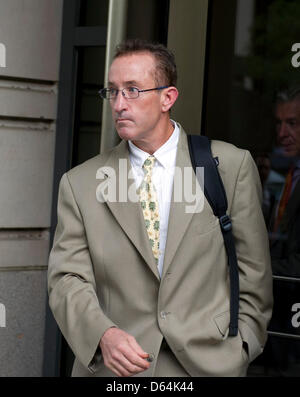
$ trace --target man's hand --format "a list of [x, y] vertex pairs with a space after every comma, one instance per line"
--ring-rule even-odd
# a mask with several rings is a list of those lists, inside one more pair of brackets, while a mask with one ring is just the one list
[[131, 376], [141, 372], [149, 368], [150, 364], [146, 359], [149, 355], [148, 353], [144, 352], [135, 339], [135, 338], [119, 328], [111, 327], [103, 335], [100, 341], [100, 348], [101, 348], [105, 366], [117, 375], [120, 376]]

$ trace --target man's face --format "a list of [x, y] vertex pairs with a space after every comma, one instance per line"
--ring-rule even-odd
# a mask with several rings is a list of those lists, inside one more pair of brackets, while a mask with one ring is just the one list
[[[136, 142], [148, 140], [157, 131], [163, 113], [162, 106], [162, 97], [163, 93], [160, 91], [141, 92], [138, 98], [132, 99], [124, 98], [120, 91], [116, 98], [110, 100], [111, 109], [117, 132], [122, 139], [128, 140], [132, 140]], [[154, 77], [155, 65], [154, 57], [148, 53], [140, 53], [121, 56], [115, 59], [110, 67], [109, 76], [109, 88], [122, 89], [128, 87], [135, 87], [139, 89], [149, 89], [157, 87]]]
[[288, 157], [300, 156], [300, 100], [297, 100], [289, 102], [277, 104], [275, 113], [277, 136], [279, 145], [283, 148], [284, 154]]

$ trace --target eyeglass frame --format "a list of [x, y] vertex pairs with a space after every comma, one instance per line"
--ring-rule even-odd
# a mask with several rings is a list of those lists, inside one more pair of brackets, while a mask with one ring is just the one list
[[[106, 99], [108, 100], [117, 98], [118, 94], [121, 90], [122, 94], [122, 96], [127, 99], [137, 99], [139, 96], [140, 92], [145, 92], [157, 90], [161, 90], [170, 87], [170, 86], [166, 85], [168, 86], [161, 86], [149, 89], [139, 89], [136, 87], [126, 87], [122, 89], [112, 89], [116, 91], [116, 95], [112, 98], [107, 98], [102, 96], [102, 92], [108, 90], [110, 90], [110, 88], [104, 88], [99, 91], [98, 92], [100, 96], [102, 99]], [[125, 96], [124, 90], [125, 90], [129, 88], [133, 88], [136, 90], [137, 90], [138, 95], [136, 97], [132, 98]]]

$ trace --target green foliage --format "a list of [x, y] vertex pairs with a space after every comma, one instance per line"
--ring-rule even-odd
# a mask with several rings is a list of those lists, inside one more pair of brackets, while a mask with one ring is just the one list
[[269, 6], [266, 14], [261, 14], [256, 17], [252, 30], [252, 43], [251, 54], [246, 61], [247, 75], [253, 78], [258, 85], [264, 84], [264, 91], [270, 95], [282, 88], [292, 84], [300, 80], [300, 69], [292, 67], [291, 59], [294, 54], [291, 50], [293, 43], [300, 43], [300, 0], [274, 0]]

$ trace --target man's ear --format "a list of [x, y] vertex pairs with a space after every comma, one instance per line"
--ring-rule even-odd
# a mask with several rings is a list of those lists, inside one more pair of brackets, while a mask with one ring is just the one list
[[176, 101], [179, 94], [177, 88], [173, 86], [171, 86], [163, 90], [164, 91], [162, 97], [162, 111], [164, 112], [168, 112]]

